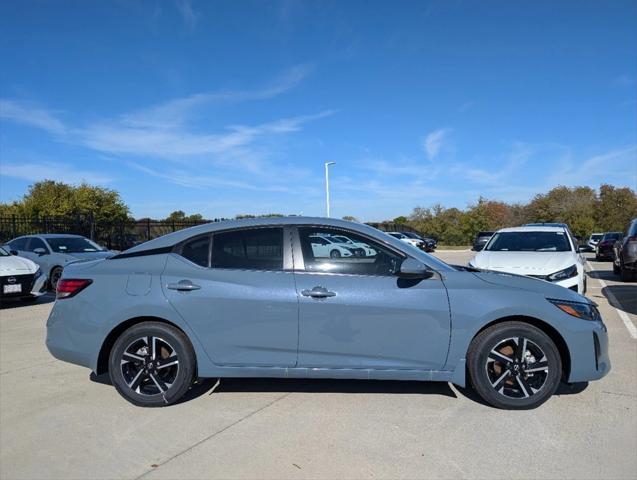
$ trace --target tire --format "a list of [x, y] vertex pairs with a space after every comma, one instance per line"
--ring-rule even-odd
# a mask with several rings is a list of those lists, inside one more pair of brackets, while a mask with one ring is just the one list
[[[497, 324], [484, 330], [475, 337], [470, 345], [467, 357], [469, 374], [473, 388], [484, 401], [497, 408], [514, 410], [536, 408], [550, 398], [558, 388], [562, 375], [562, 364], [559, 352], [553, 341], [541, 330], [527, 323], [513, 321]], [[523, 362], [519, 362], [521, 349], [517, 349], [520, 342], [526, 346]], [[526, 372], [532, 368], [536, 369], [532, 372]], [[505, 358], [513, 361], [508, 362]]]
[[196, 364], [194, 351], [189, 340], [183, 332], [170, 325], [159, 322], [142, 322], [131, 327], [122, 333], [113, 345], [109, 357], [109, 373], [111, 381], [120, 395], [133, 404], [145, 407], [163, 407], [177, 402], [191, 386], [195, 376]]
[[330, 258], [334, 259], [337, 258], [341, 258], [341, 255], [340, 251], [336, 250], [332, 250], [330, 253]]
[[63, 272], [63, 268], [59, 266], [55, 266], [57, 267], [52, 268], [50, 273], [49, 280], [49, 284], [51, 288], [51, 290], [56, 291], [57, 285], [58, 282]]
[[621, 267], [615, 264], [615, 262], [613, 262], [613, 274], [618, 275], [620, 275], [621, 271]]
[[620, 274], [620, 280], [623, 282], [629, 282], [633, 280], [634, 278], [634, 273], [631, 271], [625, 268], [623, 264], [621, 264], [620, 267], [620, 271], [619, 276]]
[[600, 257], [597, 253], [595, 256], [595, 261], [599, 262], [600, 260], [601, 262]]

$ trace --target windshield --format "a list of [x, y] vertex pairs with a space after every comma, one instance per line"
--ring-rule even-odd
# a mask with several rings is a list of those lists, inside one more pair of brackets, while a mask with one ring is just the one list
[[6, 251], [3, 247], [0, 247], [0, 256], [10, 256], [10, 253]]
[[591, 236], [591, 240], [595, 241], [599, 241], [603, 236], [602, 234], [594, 234], [592, 235]]
[[608, 233], [604, 234], [603, 239], [606, 240], [615, 240], [620, 238], [622, 234], [618, 232], [610, 232], [612, 233]]
[[354, 243], [349, 239], [343, 236], [332, 236], [332, 238], [336, 241], [340, 243], [344, 243], [351, 244]]
[[46, 239], [52, 250], [57, 253], [76, 253], [93, 252], [104, 251], [105, 249], [88, 239], [80, 237], [50, 237]]
[[403, 234], [399, 233], [390, 233], [388, 234], [394, 237], [399, 239], [406, 238]]
[[571, 250], [570, 245], [565, 232], [554, 232], [529, 231], [525, 232], [500, 232], [495, 234], [484, 249], [488, 251], [543, 252], [562, 252]]

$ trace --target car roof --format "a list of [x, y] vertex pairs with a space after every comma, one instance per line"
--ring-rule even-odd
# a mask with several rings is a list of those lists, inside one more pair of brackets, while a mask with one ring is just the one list
[[75, 234], [41, 234], [37, 235], [37, 236], [45, 238], [70, 238], [68, 237], [77, 238], [87, 238], [83, 236]]
[[342, 228], [378, 237], [380, 230], [358, 222], [352, 222], [338, 219], [319, 217], [289, 216], [285, 217], [272, 217], [241, 219], [207, 223], [174, 232], [133, 247], [125, 251], [129, 253], [171, 247], [182, 241], [198, 235], [219, 231], [243, 228], [278, 226], [311, 225]]
[[566, 227], [546, 226], [522, 226], [520, 227], [511, 227], [500, 229], [495, 233], [506, 232], [564, 232]]

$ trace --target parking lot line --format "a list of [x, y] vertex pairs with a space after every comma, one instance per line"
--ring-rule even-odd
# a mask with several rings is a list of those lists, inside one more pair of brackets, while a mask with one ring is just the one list
[[[602, 289], [606, 289], [605, 291], [609, 299], [609, 303], [615, 310], [621, 319], [624, 324], [630, 335], [633, 339], [637, 339], [637, 329], [631, 320], [625, 312], [613, 306], [613, 303], [621, 306], [621, 304], [616, 297], [608, 287], [605, 281], [599, 278], [597, 278], [602, 288]], [[590, 270], [595, 271], [595, 268], [587, 261]]]

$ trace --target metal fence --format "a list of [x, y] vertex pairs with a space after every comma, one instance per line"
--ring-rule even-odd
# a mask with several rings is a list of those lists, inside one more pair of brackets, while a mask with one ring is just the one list
[[7, 216], [0, 216], [0, 244], [22, 235], [60, 233], [82, 235], [93, 240], [110, 249], [119, 250], [124, 250], [145, 241], [179, 230], [214, 221], [219, 221], [221, 219], [192, 221], [161, 221], [149, 219], [135, 220], [122, 220], [112, 221], [95, 219], [92, 215], [62, 216], [41, 216], [27, 217], [11, 215]]
[[[93, 215], [59, 216], [37, 216], [29, 217], [13, 215], [0, 216], [0, 245], [21, 235], [59, 233], [83, 235], [110, 249], [123, 250], [144, 242], [175, 231], [206, 223], [222, 221], [222, 219], [191, 221], [162, 221], [149, 219], [108, 221], [95, 219]], [[407, 225], [387, 222], [383, 223], [368, 223], [374, 227], [386, 231], [417, 231]]]

